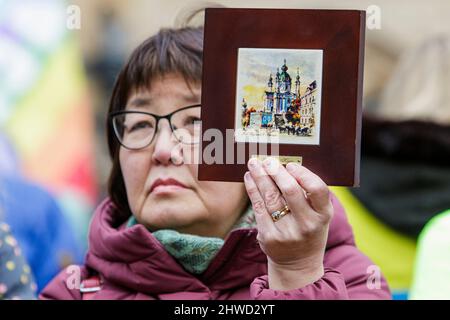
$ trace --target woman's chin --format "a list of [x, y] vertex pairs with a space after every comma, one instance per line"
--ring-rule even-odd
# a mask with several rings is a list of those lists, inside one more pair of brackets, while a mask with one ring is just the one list
[[[195, 221], [199, 219], [199, 212], [202, 212], [201, 208], [194, 208], [192, 199], [186, 199], [186, 201], [175, 201], [167, 197], [166, 202], [162, 198], [157, 201], [148, 201], [145, 205], [145, 207], [141, 214], [141, 220], [144, 225], [148, 226], [150, 230], [163, 229], [178, 229], [190, 225]], [[155, 200], [155, 198], [149, 197], [149, 200]]]

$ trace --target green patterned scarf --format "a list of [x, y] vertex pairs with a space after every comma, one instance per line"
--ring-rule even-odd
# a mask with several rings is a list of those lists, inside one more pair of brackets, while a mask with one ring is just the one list
[[[155, 237], [174, 258], [189, 272], [195, 274], [200, 274], [204, 272], [213, 258], [223, 245], [225, 240], [215, 237], [205, 237], [194, 235], [180, 233], [174, 230], [166, 229], [151, 232]], [[240, 228], [248, 228], [255, 227], [256, 223], [253, 211], [251, 205], [250, 205], [232, 228], [233, 230]], [[130, 227], [138, 223], [134, 216], [131, 216], [126, 227]]]

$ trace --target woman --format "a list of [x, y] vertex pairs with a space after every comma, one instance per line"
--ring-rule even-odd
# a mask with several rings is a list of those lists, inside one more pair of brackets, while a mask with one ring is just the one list
[[[111, 99], [107, 129], [109, 148], [113, 163], [109, 184], [109, 197], [98, 208], [90, 225], [90, 248], [85, 265], [78, 271], [82, 282], [78, 287], [76, 267], [61, 273], [41, 294], [42, 299], [303, 299], [391, 298], [387, 285], [380, 274], [376, 288], [367, 285], [372, 274], [366, 272], [372, 264], [355, 246], [351, 230], [342, 208], [321, 179], [304, 167], [290, 164], [285, 168], [274, 161], [264, 164], [255, 160], [249, 162], [249, 170], [245, 175], [245, 183], [208, 182], [196, 180], [197, 166], [185, 160], [198, 150], [198, 140], [191, 133], [196, 120], [200, 118], [200, 92], [203, 30], [199, 28], [165, 29], [147, 40], [136, 49], [118, 77]], [[278, 220], [271, 217], [271, 213], [280, 216]]]

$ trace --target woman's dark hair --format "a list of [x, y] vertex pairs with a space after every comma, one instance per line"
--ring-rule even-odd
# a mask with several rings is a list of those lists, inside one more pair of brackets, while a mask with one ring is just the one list
[[[135, 92], [143, 89], [148, 91], [153, 80], [169, 74], [180, 74], [188, 84], [201, 84], [203, 44], [203, 27], [186, 27], [178, 29], [162, 29], [156, 34], [146, 40], [134, 50], [127, 62], [120, 72], [114, 86], [109, 106], [108, 114], [124, 109], [130, 96]], [[109, 152], [111, 158], [113, 162], [108, 183], [108, 192], [111, 199], [117, 208], [117, 213], [125, 218], [132, 214], [128, 203], [126, 190], [119, 161], [119, 154], [120, 146], [115, 136], [113, 128], [108, 118], [106, 128]]]

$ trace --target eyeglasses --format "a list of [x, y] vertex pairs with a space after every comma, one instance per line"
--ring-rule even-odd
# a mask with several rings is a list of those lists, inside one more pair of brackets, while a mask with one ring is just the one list
[[200, 110], [202, 106], [198, 104], [184, 107], [166, 115], [161, 116], [146, 112], [126, 110], [114, 112], [109, 115], [116, 137], [121, 145], [130, 150], [137, 150], [145, 148], [150, 145], [153, 141], [158, 129], [158, 124], [161, 119], [167, 119], [169, 123], [174, 136], [181, 143], [189, 145], [198, 144], [200, 141], [201, 129]]

